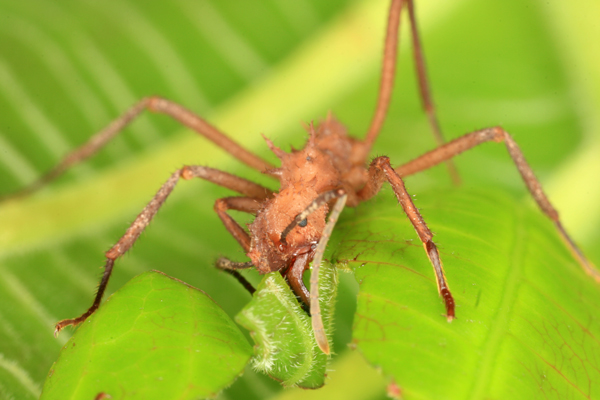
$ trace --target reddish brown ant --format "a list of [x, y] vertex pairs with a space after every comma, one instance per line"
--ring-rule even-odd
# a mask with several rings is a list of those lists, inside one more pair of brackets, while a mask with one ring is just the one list
[[[388, 157], [376, 157], [367, 168], [368, 156], [384, 122], [391, 97], [395, 72], [399, 18], [403, 7], [407, 7], [412, 33], [414, 54], [421, 96], [433, 131], [440, 143], [442, 139], [428, 86], [412, 0], [392, 0], [386, 37], [380, 90], [375, 114], [365, 138], [360, 141], [347, 136], [345, 128], [331, 116], [316, 127], [310, 126], [310, 137], [303, 149], [288, 154], [267, 141], [268, 145], [281, 161], [281, 166], [277, 168], [239, 145], [202, 119], [176, 103], [157, 97], [143, 99], [105, 129], [95, 135], [84, 145], [70, 154], [48, 174], [23, 192], [30, 192], [47, 183], [75, 164], [94, 154], [145, 109], [166, 114], [207, 138], [244, 163], [279, 180], [280, 188], [278, 192], [222, 171], [200, 166], [185, 166], [173, 174], [139, 215], [121, 239], [106, 254], [106, 267], [93, 305], [80, 317], [59, 322], [56, 326], [56, 333], [66, 326], [81, 323], [98, 308], [116, 259], [129, 250], [169, 195], [180, 179], [202, 178], [239, 193], [243, 197], [229, 197], [217, 200], [215, 210], [229, 231], [240, 244], [251, 260], [242, 264], [220, 259], [219, 267], [233, 271], [254, 266], [261, 273], [283, 271], [296, 294], [310, 307], [317, 341], [324, 352], [329, 353], [328, 345], [322, 333], [317, 302], [318, 288], [315, 276], [330, 232], [345, 202], [353, 207], [377, 194], [385, 179], [389, 182], [419, 236], [435, 271], [439, 291], [445, 302], [447, 319], [455, 318], [454, 301], [445, 278], [440, 257], [429, 230], [405, 189], [402, 178], [446, 161], [466, 150], [488, 141], [504, 142], [528, 189], [544, 213], [553, 220], [559, 232], [586, 272], [600, 282], [600, 274], [579, 250], [564, 230], [553, 207], [549, 202], [518, 147], [509, 134], [498, 126], [469, 133], [396, 168], [392, 167]], [[228, 209], [255, 214], [255, 219], [248, 232], [227, 214]], [[311, 293], [303, 286], [302, 275], [312, 260], [315, 266], [311, 279]], [[329, 224], [325, 222], [330, 207], [336, 199]], [[456, 178], [452, 164], [448, 164], [452, 176]]]

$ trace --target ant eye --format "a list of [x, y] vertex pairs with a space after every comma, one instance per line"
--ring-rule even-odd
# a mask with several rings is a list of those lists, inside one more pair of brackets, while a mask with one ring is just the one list
[[304, 219], [298, 223], [298, 226], [303, 227], [307, 226], [307, 218]]

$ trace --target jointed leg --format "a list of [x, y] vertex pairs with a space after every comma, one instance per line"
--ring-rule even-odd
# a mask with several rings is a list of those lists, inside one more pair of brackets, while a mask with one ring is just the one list
[[[410, 22], [413, 45], [413, 51], [415, 66], [419, 83], [419, 88], [424, 110], [427, 114], [428, 120], [438, 146], [444, 145], [445, 141], [437, 117], [428, 81], [426, 70], [426, 66], [422, 47], [420, 41], [418, 28], [414, 10], [414, 4], [413, 0], [408, 0], [408, 10]], [[446, 165], [453, 181], [456, 185], [460, 183], [460, 178], [452, 160], [447, 160]]]
[[365, 144], [365, 159], [368, 154], [380, 131], [386, 116], [390, 104], [395, 76], [398, 45], [400, 18], [401, 11], [405, 0], [392, 0], [388, 17], [388, 22], [384, 47], [384, 53], [382, 65], [381, 78], [376, 109], [370, 126], [364, 140]]
[[220, 131], [192, 112], [180, 105], [164, 98], [154, 96], [142, 99], [104, 129], [94, 135], [84, 144], [70, 153], [56, 166], [40, 179], [22, 190], [6, 197], [16, 197], [26, 195], [42, 187], [59, 176], [70, 168], [95, 154], [142, 113], [146, 109], [151, 111], [168, 115], [182, 124], [194, 130], [228, 152], [233, 156], [251, 167], [261, 172], [274, 167], [271, 164], [247, 150]]
[[384, 179], [388, 181], [392, 187], [397, 198], [404, 210], [422, 242], [428, 257], [433, 267], [435, 273], [439, 293], [444, 300], [446, 309], [446, 315], [449, 322], [455, 317], [455, 303], [446, 281], [441, 260], [437, 248], [432, 240], [433, 235], [427, 226], [407, 191], [401, 178], [391, 165], [388, 157], [382, 156], [373, 160], [369, 169], [369, 180], [365, 187], [357, 194], [364, 200], [371, 198], [380, 190]]
[[217, 213], [225, 226], [230, 233], [238, 242], [246, 253], [250, 251], [250, 238], [247, 232], [232, 218], [227, 214], [227, 210], [231, 209], [248, 213], [255, 215], [260, 206], [260, 202], [257, 198], [245, 197], [230, 197], [218, 199], [215, 203], [214, 209]]
[[237, 279], [248, 292], [252, 295], [256, 290], [252, 284], [244, 277], [237, 270], [243, 269], [247, 269], [253, 267], [252, 262], [234, 262], [224, 257], [222, 257], [217, 260], [216, 267], [221, 270], [231, 275]]
[[593, 277], [596, 281], [600, 282], [600, 272], [583, 254], [566, 232], [559, 219], [558, 213], [554, 208], [543, 191], [540, 183], [534, 174], [517, 144], [508, 133], [500, 127], [493, 127], [480, 130], [467, 134], [429, 152], [395, 169], [399, 176], [404, 177], [425, 170], [451, 158], [482, 143], [493, 141], [500, 143], [504, 142], [506, 147], [529, 191], [542, 211], [552, 220], [566, 244], [587, 274]]
[[[55, 336], [67, 325], [76, 325], [84, 321], [98, 308], [112, 272], [114, 261], [129, 250], [169, 196], [173, 190], [180, 178], [186, 179], [201, 178], [246, 195], [257, 195], [257, 199], [263, 199], [273, 194], [270, 190], [254, 183], [219, 170], [200, 166], [187, 166], [178, 170], [167, 180], [148, 204], [136, 218], [126, 232], [112, 248], [106, 252], [106, 259], [105, 269], [92, 306], [80, 317], [59, 321], [55, 328]], [[240, 239], [238, 233], [243, 228], [225, 224], [227, 228], [240, 243], [245, 242], [244, 238]], [[243, 211], [243, 204], [237, 208]], [[219, 217], [221, 213], [218, 209]]]
[[[260, 202], [258, 199], [249, 197], [229, 197], [218, 199], [215, 203], [214, 209], [217, 213], [228, 231], [239, 243], [246, 253], [250, 247], [250, 238], [247, 232], [234, 220], [226, 212], [231, 209], [248, 213], [255, 215], [260, 207]], [[252, 262], [235, 262], [223, 257], [217, 259], [216, 267], [235, 277], [252, 295], [255, 291], [253, 285], [242, 276], [237, 270], [254, 267]]]
[[[394, 84], [399, 37], [400, 15], [405, 2], [407, 3], [413, 44], [413, 54], [419, 85], [420, 94], [425, 111], [435, 139], [438, 145], [442, 145], [445, 141], [441, 132], [431, 94], [427, 77], [425, 61], [420, 40], [414, 9], [413, 0], [392, 0], [388, 19], [380, 86], [377, 107], [365, 139], [365, 159], [380, 131], [386, 116], [391, 99]], [[451, 161], [447, 161], [447, 166], [454, 182], [458, 184], [460, 180], [456, 169]]]

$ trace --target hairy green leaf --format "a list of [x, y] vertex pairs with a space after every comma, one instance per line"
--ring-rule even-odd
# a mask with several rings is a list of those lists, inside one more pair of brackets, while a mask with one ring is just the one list
[[[314, 389], [323, 386], [329, 357], [320, 350], [315, 340], [310, 318], [300, 306], [297, 299], [279, 272], [273, 272], [265, 276], [257, 288], [252, 301], [246, 305], [236, 317], [237, 321], [250, 331], [255, 343], [255, 354], [252, 364], [254, 368], [280, 381], [285, 387], [294, 386]], [[330, 342], [333, 325], [333, 315], [338, 285], [337, 270], [328, 264], [324, 264], [319, 271], [320, 289], [319, 301], [326, 334]]]

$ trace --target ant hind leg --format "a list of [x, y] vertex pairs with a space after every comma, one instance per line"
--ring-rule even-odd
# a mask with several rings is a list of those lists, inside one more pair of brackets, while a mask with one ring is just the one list
[[[390, 7], [385, 41], [380, 84], [376, 109], [372, 118], [371, 124], [364, 140], [364, 156], [365, 160], [379, 134], [385, 120], [392, 97], [397, 63], [399, 29], [401, 12], [405, 2], [408, 10], [413, 47], [413, 55], [419, 90], [423, 108], [427, 116], [430, 127], [438, 146], [445, 143], [438, 120], [427, 76], [425, 60], [419, 34], [415, 13], [413, 0], [392, 0]], [[454, 184], [459, 184], [460, 180], [457, 170], [451, 160], [447, 160], [446, 164]]]
[[533, 171], [527, 162], [522, 152], [510, 134], [500, 127], [492, 127], [483, 129], [466, 134], [422, 155], [411, 161], [395, 169], [398, 175], [403, 177], [423, 171], [477, 146], [483, 143], [493, 141], [499, 143], [504, 143], [528, 190], [544, 214], [551, 219], [564, 242], [577, 260], [585, 272], [600, 283], [600, 272], [585, 256], [565, 230], [559, 218], [558, 213], [549, 201]]
[[54, 180], [72, 167], [93, 156], [134, 120], [145, 110], [168, 115], [183, 125], [195, 131], [211, 141], [239, 160], [260, 172], [273, 168], [271, 164], [243, 147], [193, 112], [176, 103], [160, 97], [155, 96], [143, 98], [102, 130], [95, 134], [85, 143], [68, 154], [53, 168], [39, 179], [21, 190], [11, 194], [0, 196], [0, 201], [15, 198], [26, 196], [39, 189]]

